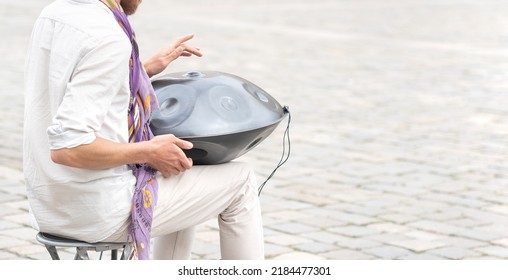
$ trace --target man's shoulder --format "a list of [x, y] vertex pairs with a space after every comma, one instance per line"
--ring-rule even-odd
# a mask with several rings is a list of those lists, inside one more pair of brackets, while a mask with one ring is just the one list
[[111, 38], [112, 36], [122, 38], [126, 37], [114, 18], [113, 14], [99, 1], [82, 1], [60, 0], [52, 3], [44, 8], [39, 17], [40, 19], [53, 21], [55, 23], [67, 28], [71, 28], [78, 32], [85, 34], [98, 40], [106, 38]]

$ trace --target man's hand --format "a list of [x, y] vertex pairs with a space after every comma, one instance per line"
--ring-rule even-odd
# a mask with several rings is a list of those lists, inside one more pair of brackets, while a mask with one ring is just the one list
[[201, 58], [202, 54], [199, 48], [191, 47], [184, 42], [186, 42], [194, 37], [192, 33], [179, 38], [174, 42], [161, 50], [151, 58], [144, 62], [144, 66], [145, 70], [150, 77], [160, 73], [173, 61], [182, 56], [190, 56], [195, 55]]
[[147, 163], [154, 168], [161, 172], [164, 177], [168, 177], [171, 175], [178, 175], [179, 173], [191, 168], [193, 164], [192, 159], [186, 157], [186, 156], [182, 149], [191, 149], [193, 145], [189, 142], [178, 138], [173, 135], [167, 134], [169, 135], [160, 135], [155, 137], [148, 142], [150, 145]]

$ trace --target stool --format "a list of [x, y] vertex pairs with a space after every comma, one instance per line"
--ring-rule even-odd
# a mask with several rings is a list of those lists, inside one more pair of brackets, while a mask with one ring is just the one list
[[126, 242], [116, 243], [105, 242], [91, 243], [84, 242], [82, 241], [64, 238], [52, 235], [47, 233], [39, 232], [36, 236], [36, 240], [41, 243], [44, 244], [50, 255], [53, 260], [60, 260], [56, 247], [76, 247], [76, 252], [74, 260], [89, 260], [89, 257], [87, 251], [92, 251], [100, 252], [109, 251], [111, 250], [111, 259], [116, 260], [118, 256], [118, 249], [123, 249], [123, 251], [120, 260], [128, 260], [130, 253], [130, 243]]

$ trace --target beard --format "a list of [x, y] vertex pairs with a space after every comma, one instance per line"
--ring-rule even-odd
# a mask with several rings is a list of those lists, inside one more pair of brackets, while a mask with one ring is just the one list
[[131, 15], [135, 13], [139, 5], [142, 1], [143, 0], [121, 0], [120, 4], [126, 15]]

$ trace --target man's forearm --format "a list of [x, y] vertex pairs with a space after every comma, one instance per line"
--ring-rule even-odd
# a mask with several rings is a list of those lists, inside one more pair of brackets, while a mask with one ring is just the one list
[[56, 163], [68, 166], [87, 169], [102, 169], [111, 168], [127, 164], [136, 163], [147, 163], [148, 147], [146, 142], [134, 143], [118, 143], [98, 137], [92, 143], [83, 145], [73, 148], [67, 148], [51, 151], [51, 158]]
[[159, 135], [148, 141], [133, 143], [118, 143], [98, 137], [92, 143], [83, 145], [73, 148], [68, 148], [51, 151], [51, 158], [55, 163], [78, 168], [89, 169], [105, 169], [133, 163], [144, 163], [161, 172], [163, 176], [177, 175], [182, 172], [192, 167], [193, 162], [185, 154], [182, 149], [190, 149], [193, 147], [192, 143], [168, 134], [169, 135]]

